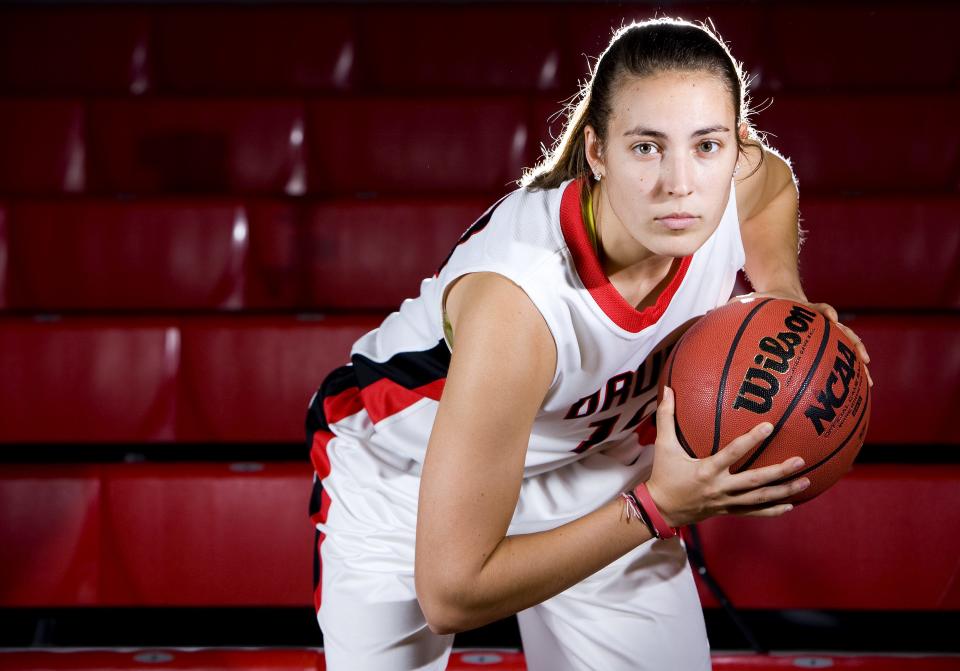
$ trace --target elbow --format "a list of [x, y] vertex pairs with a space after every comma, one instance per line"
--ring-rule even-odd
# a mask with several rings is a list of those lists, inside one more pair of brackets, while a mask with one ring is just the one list
[[437, 584], [423, 584], [430, 582], [417, 578], [416, 583], [417, 597], [428, 627], [432, 633], [439, 635], [457, 634], [480, 626], [475, 620], [476, 610], [469, 607], [463, 589], [459, 589], [455, 586], [445, 586]]

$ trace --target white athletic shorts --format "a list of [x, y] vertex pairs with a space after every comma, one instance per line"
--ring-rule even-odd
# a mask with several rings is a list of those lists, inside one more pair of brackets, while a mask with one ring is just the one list
[[[336, 434], [326, 441], [327, 474], [320, 483], [315, 479], [311, 509], [317, 527], [314, 570], [318, 583], [315, 598], [328, 668], [334, 671], [445, 670], [454, 636], [432, 634], [417, 601], [414, 582], [415, 533], [419, 484], [419, 463], [391, 453], [387, 447], [378, 445], [369, 419], [363, 411], [336, 425]], [[517, 614], [527, 666], [530, 670], [699, 671], [710, 669], [710, 657], [702, 610], [682, 542], [677, 539], [647, 542], [580, 583], [542, 603]], [[525, 479], [509, 534], [529, 533], [555, 527], [599, 507], [630, 486], [649, 477], [653, 449], [634, 442], [592, 455], [570, 465]]]

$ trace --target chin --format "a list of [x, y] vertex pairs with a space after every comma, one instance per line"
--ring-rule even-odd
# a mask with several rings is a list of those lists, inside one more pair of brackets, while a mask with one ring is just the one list
[[651, 246], [650, 250], [659, 255], [679, 258], [692, 255], [705, 243], [709, 236], [698, 235], [696, 232], [690, 231], [680, 235], [666, 236], [659, 236], [656, 246]]

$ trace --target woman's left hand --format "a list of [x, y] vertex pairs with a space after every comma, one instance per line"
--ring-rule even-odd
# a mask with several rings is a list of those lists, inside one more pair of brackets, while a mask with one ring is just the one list
[[864, 366], [869, 385], [873, 387], [873, 382], [867, 366], [871, 360], [860, 337], [852, 330], [838, 321], [838, 314], [835, 308], [826, 303], [811, 303], [804, 296], [793, 291], [769, 291], [767, 292], [755, 292], [733, 297], [730, 302], [747, 298], [776, 298], [794, 301], [802, 304], [823, 314], [827, 319], [835, 324], [854, 344], [856, 351]]

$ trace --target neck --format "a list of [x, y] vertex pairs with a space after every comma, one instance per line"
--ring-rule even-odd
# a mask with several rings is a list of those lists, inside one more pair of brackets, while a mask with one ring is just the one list
[[672, 257], [654, 254], [631, 236], [622, 222], [618, 219], [607, 198], [606, 189], [602, 188], [602, 181], [592, 186], [592, 196], [597, 234], [598, 255], [606, 276], [617, 286], [619, 282], [626, 285], [645, 284], [652, 279], [659, 281], [669, 269], [674, 261]]

